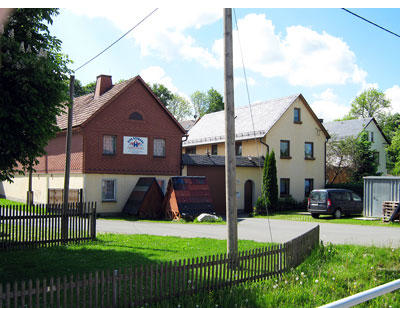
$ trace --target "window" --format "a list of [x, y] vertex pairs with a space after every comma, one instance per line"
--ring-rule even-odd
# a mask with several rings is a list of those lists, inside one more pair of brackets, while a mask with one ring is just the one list
[[373, 157], [376, 164], [379, 165], [379, 152], [375, 152], [377, 151], [373, 152]]
[[313, 189], [314, 188], [313, 183], [313, 179], [305, 179], [305, 197], [308, 197], [310, 193]]
[[305, 159], [314, 159], [313, 144], [312, 142], [305, 142]]
[[103, 179], [102, 182], [102, 201], [105, 202], [112, 201], [116, 201], [116, 180], [110, 179]]
[[358, 202], [362, 201], [361, 197], [354, 193], [352, 193], [353, 201], [358, 201]]
[[294, 123], [301, 123], [301, 121], [300, 108], [294, 108]]
[[281, 178], [280, 181], [280, 197], [289, 196], [290, 192], [290, 179], [288, 178]]
[[143, 120], [143, 116], [139, 113], [138, 112], [134, 112], [130, 114], [129, 119], [132, 120]]
[[211, 153], [213, 155], [218, 155], [218, 148], [217, 144], [213, 144], [212, 146]]
[[290, 141], [285, 140], [281, 140], [280, 143], [280, 158], [290, 158]]
[[116, 151], [116, 136], [106, 135], [104, 135], [103, 138], [103, 154], [106, 155], [115, 155]]
[[185, 152], [187, 154], [196, 154], [196, 147], [192, 146], [194, 147], [186, 147]]
[[370, 141], [373, 142], [374, 142], [374, 132], [370, 132]]
[[236, 156], [242, 156], [242, 142], [236, 142], [235, 145], [235, 150]]
[[164, 139], [156, 139], [155, 137], [154, 141], [154, 145], [153, 154], [154, 157], [164, 157], [166, 156], [165, 141]]

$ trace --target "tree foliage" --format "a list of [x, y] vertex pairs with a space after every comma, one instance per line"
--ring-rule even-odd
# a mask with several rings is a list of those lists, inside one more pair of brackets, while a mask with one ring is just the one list
[[378, 175], [377, 171], [378, 169], [378, 163], [375, 158], [374, 152], [371, 148], [371, 143], [368, 139], [368, 133], [365, 131], [363, 131], [356, 140], [354, 149], [353, 160], [354, 166], [352, 170], [351, 181], [355, 183], [362, 181], [364, 176], [371, 176]]
[[154, 84], [150, 87], [153, 91], [161, 101], [174, 116], [179, 122], [191, 116], [192, 112], [191, 106], [188, 100], [177, 94], [172, 93], [168, 88], [161, 84]]
[[390, 173], [394, 175], [399, 176], [400, 174], [400, 129], [398, 128], [394, 134], [392, 138], [390, 146], [387, 149], [389, 164]]
[[364, 176], [369, 176], [378, 175], [377, 168], [378, 170], [378, 163], [375, 159], [375, 153], [371, 148], [371, 143], [368, 139], [368, 133], [364, 130], [357, 138], [353, 137], [349, 137], [340, 140], [333, 138], [327, 145], [327, 166], [334, 171], [334, 175], [330, 182], [331, 185], [335, 180], [345, 169], [349, 171], [350, 179], [351, 182], [361, 182]]
[[384, 116], [386, 112], [391, 106], [390, 101], [386, 98], [384, 93], [377, 89], [371, 88], [366, 90], [359, 95], [354, 100], [351, 105], [351, 109], [348, 115], [343, 119], [353, 119], [360, 118], [375, 117], [379, 123]]
[[0, 124], [0, 180], [12, 181], [15, 172], [24, 174], [30, 167], [38, 162], [37, 158], [45, 154], [45, 147], [50, 139], [56, 136], [57, 131], [56, 118], [64, 109], [63, 102], [68, 101], [68, 88], [66, 75], [69, 71], [67, 66], [69, 59], [61, 53], [61, 41], [50, 34], [48, 27], [53, 21], [53, 17], [58, 15], [58, 9], [38, 9], [30, 8], [14, 10], [8, 20], [8, 24], [1, 28], [3, 34], [0, 38], [0, 117], [2, 124]]
[[95, 81], [83, 86], [80, 81], [81, 80], [75, 79], [74, 84], [74, 97], [78, 97], [84, 95], [92, 93], [94, 93], [96, 85], [96, 83]]
[[224, 109], [223, 97], [218, 91], [211, 87], [206, 93], [198, 91], [195, 91], [191, 96], [191, 100], [193, 104], [196, 117], [201, 117], [206, 114], [215, 112], [220, 111]]
[[264, 161], [263, 176], [262, 195], [266, 208], [268, 212], [272, 213], [277, 210], [278, 202], [278, 191], [277, 176], [276, 161], [274, 152], [272, 149], [271, 154], [267, 155]]

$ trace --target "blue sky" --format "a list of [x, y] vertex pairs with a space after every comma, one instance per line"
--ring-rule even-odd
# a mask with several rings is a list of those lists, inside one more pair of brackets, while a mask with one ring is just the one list
[[[235, 97], [235, 106], [248, 105], [238, 40], [239, 34], [247, 76], [251, 103], [301, 93], [306, 99], [318, 116], [328, 121], [341, 117], [348, 112], [351, 102], [357, 94], [369, 87], [380, 88], [392, 101], [392, 112], [400, 112], [400, 39], [361, 20], [338, 8], [309, 9], [305, 8], [283, 9], [270, 8], [262, 9], [248, 8], [235, 8], [239, 31], [234, 33]], [[205, 91], [212, 87], [216, 89], [223, 95], [223, 46], [222, 9], [210, 7], [198, 8], [184, 7], [174, 4], [168, 7], [162, 6], [147, 20], [100, 57], [76, 72], [76, 78], [85, 84], [95, 80], [98, 74], [112, 75], [114, 82], [140, 74], [147, 82], [164, 84], [171, 90], [187, 98], [196, 90]], [[128, 30], [157, 6], [135, 7], [93, 5], [81, 8], [75, 3], [74, 7], [62, 9], [51, 27], [51, 33], [63, 41], [63, 50], [74, 62], [72, 69], [76, 68], [98, 53]], [[372, 9], [347, 7], [352, 11], [400, 35], [400, 8], [376, 8]]]

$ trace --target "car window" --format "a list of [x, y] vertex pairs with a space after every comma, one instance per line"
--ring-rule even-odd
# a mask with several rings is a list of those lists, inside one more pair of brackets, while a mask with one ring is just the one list
[[310, 200], [313, 202], [326, 202], [327, 193], [323, 191], [312, 191], [310, 195]]
[[356, 201], [362, 201], [361, 197], [354, 193], [351, 195], [353, 196], [353, 200]]
[[342, 194], [339, 192], [331, 192], [330, 195], [333, 201], [334, 200], [341, 201], [342, 199]]
[[343, 200], [346, 201], [351, 201], [351, 194], [348, 192], [343, 192]]

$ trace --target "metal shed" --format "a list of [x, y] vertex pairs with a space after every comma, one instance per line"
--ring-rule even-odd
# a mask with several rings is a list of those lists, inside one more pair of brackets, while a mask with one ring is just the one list
[[371, 217], [383, 217], [382, 209], [382, 205], [384, 201], [400, 201], [400, 177], [388, 176], [369, 176], [364, 178], [364, 195], [363, 210], [364, 216]]

